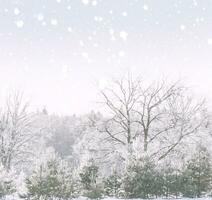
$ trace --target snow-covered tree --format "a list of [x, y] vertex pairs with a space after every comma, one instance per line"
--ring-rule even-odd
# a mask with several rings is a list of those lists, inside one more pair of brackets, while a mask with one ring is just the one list
[[102, 190], [101, 185], [99, 181], [99, 170], [97, 166], [95, 164], [93, 160], [91, 160], [88, 164], [87, 166], [84, 166], [80, 174], [79, 173], [80, 178], [81, 186], [82, 184], [83, 195], [84, 195], [89, 198], [94, 199], [96, 199], [101, 198], [102, 194]]
[[0, 115], [0, 161], [3, 166], [8, 170], [13, 166], [22, 164], [26, 162], [27, 158], [31, 157], [33, 153], [32, 148], [32, 144], [36, 138], [37, 140], [39, 131], [34, 125], [34, 115], [28, 111], [29, 103], [25, 101], [21, 93], [17, 92], [9, 96], [6, 102], [6, 106], [2, 108]]
[[199, 145], [199, 147], [198, 145], [195, 153], [194, 153], [192, 158], [187, 162], [182, 176], [182, 192], [184, 196], [189, 197], [200, 197], [208, 192], [211, 187], [212, 175], [212, 171], [211, 160], [210, 155], [205, 147], [201, 145]]
[[15, 171], [11, 170], [10, 171], [6, 170], [4, 166], [1, 163], [0, 168], [0, 198], [4, 198], [5, 196], [13, 194], [16, 191], [15, 176], [16, 178]]
[[111, 175], [104, 180], [104, 191], [107, 196], [115, 197], [119, 197], [121, 195], [122, 189], [121, 187], [122, 183], [122, 179], [120, 175], [115, 171], [111, 174]]
[[73, 179], [73, 171], [67, 163], [57, 157], [51, 157], [51, 158], [47, 160], [43, 163], [37, 166], [37, 167], [34, 171], [31, 176], [26, 179], [26, 181], [27, 193], [21, 196], [28, 199], [50, 199], [54, 198], [63, 199], [69, 199], [73, 197], [76, 193], [76, 187], [75, 183]]

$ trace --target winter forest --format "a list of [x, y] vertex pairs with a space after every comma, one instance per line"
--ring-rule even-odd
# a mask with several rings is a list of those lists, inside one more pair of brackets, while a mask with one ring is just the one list
[[130, 198], [185, 197], [199, 197], [212, 195], [212, 165], [210, 144], [212, 140], [212, 130], [210, 113], [204, 100], [193, 97], [188, 89], [179, 82], [169, 84], [164, 81], [146, 84], [140, 79], [134, 79], [130, 77], [112, 81], [110, 85], [101, 91], [102, 103], [105, 108], [105, 114], [93, 111], [84, 115], [59, 116], [51, 114], [45, 109], [33, 113], [28, 110], [29, 105], [22, 94], [17, 92], [9, 96], [4, 107], [2, 107], [0, 126], [1, 146], [1, 185], [0, 189], [2, 198], [15, 193], [19, 198], [30, 199], [68, 199], [80, 196], [96, 199], [103, 197]]
[[212, 199], [212, 78], [212, 0], [60, 0], [0, 0], [0, 200], [86, 200], [175, 199]]

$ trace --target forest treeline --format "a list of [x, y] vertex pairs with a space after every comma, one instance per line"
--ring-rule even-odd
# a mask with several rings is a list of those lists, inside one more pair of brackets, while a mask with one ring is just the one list
[[80, 196], [96, 199], [105, 197], [130, 198], [185, 197], [199, 197], [212, 195], [212, 165], [210, 144], [212, 140], [211, 114], [205, 100], [193, 95], [191, 90], [179, 82], [171, 83], [164, 81], [155, 81], [151, 83], [146, 82], [139, 78], [128, 77], [118, 80], [113, 80], [100, 91], [102, 112], [92, 111], [88, 114], [80, 115], [61, 116], [54, 114], [50, 114], [46, 108], [32, 113], [29, 103], [21, 92], [14, 92], [6, 98], [5, 104], [1, 104], [0, 121], [0, 193], [1, 199], [11, 195], [18, 198], [29, 199], [68, 199]]

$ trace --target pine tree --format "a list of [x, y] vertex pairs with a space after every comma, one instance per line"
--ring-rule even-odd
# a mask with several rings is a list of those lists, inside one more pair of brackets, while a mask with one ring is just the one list
[[78, 175], [80, 175], [80, 180], [82, 187], [83, 191], [83, 195], [84, 195], [89, 198], [93, 199], [97, 199], [101, 198], [102, 194], [102, 190], [100, 185], [97, 180], [99, 175], [98, 172], [98, 167], [95, 165], [93, 160], [92, 159], [88, 165], [83, 167], [82, 172]]
[[115, 197], [119, 197], [120, 196], [122, 181], [121, 177], [120, 177], [116, 171], [106, 179], [104, 181], [104, 191], [107, 196]]
[[13, 194], [16, 190], [16, 188], [15, 184], [13, 180], [14, 180], [15, 173], [12, 170], [8, 171], [2, 166], [4, 165], [0, 165], [0, 198], [4, 198], [7, 195]]
[[212, 170], [210, 162], [210, 155], [205, 147], [199, 145], [197, 148], [195, 153], [192, 158], [188, 161], [184, 171], [183, 170], [182, 182], [183, 186], [182, 191], [183, 195], [187, 197], [200, 197], [207, 192], [210, 188], [211, 179], [212, 175]]
[[30, 199], [41, 199], [39, 198], [46, 199], [58, 198], [61, 199], [68, 199], [73, 197], [75, 193], [75, 185], [73, 182], [72, 174], [67, 165], [62, 162], [64, 161], [56, 159], [52, 159], [52, 160], [47, 161], [47, 163], [40, 165], [38, 169], [34, 171], [32, 175], [28, 178], [26, 180], [26, 186], [28, 190], [27, 195], [21, 196]]
[[148, 158], [147, 158], [140, 160], [135, 163], [128, 168], [127, 173], [124, 180], [124, 184], [125, 196], [128, 198], [149, 198], [149, 197], [154, 195], [155, 197], [155, 189], [157, 185], [157, 173], [155, 164]]

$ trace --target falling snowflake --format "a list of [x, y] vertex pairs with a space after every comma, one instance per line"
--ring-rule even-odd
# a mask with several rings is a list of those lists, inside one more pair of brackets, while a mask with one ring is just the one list
[[19, 20], [15, 22], [15, 23], [18, 28], [22, 28], [24, 25], [24, 24], [23, 20]]
[[147, 11], [148, 9], [149, 11], [149, 9], [148, 5], [144, 5], [143, 8], [143, 9]]
[[123, 12], [122, 15], [122, 16], [126, 17], [128, 15], [127, 12]]
[[95, 0], [93, 1], [92, 2], [92, 6], [97, 6], [97, 1]]
[[54, 26], [58, 25], [58, 21], [55, 19], [51, 19], [51, 24]]
[[212, 38], [209, 38], [208, 40], [208, 44], [211, 45], [212, 45]]
[[84, 5], [88, 5], [90, 1], [88, 0], [82, 0], [82, 2]]
[[67, 32], [72, 32], [72, 28], [70, 27], [69, 26], [67, 30], [69, 31]]
[[121, 31], [120, 34], [120, 38], [124, 40], [125, 42], [127, 39], [128, 33], [124, 31]]
[[44, 18], [43, 14], [38, 14], [37, 16], [37, 20], [40, 21], [42, 21]]
[[94, 19], [96, 22], [100, 22], [103, 21], [103, 18], [98, 16], [95, 16]]
[[125, 56], [125, 52], [123, 51], [119, 51], [118, 55], [121, 57], [124, 57]]
[[181, 25], [180, 28], [183, 32], [186, 28], [185, 25]]
[[14, 9], [14, 14], [17, 15], [21, 14], [20, 13], [20, 10], [17, 8]]

